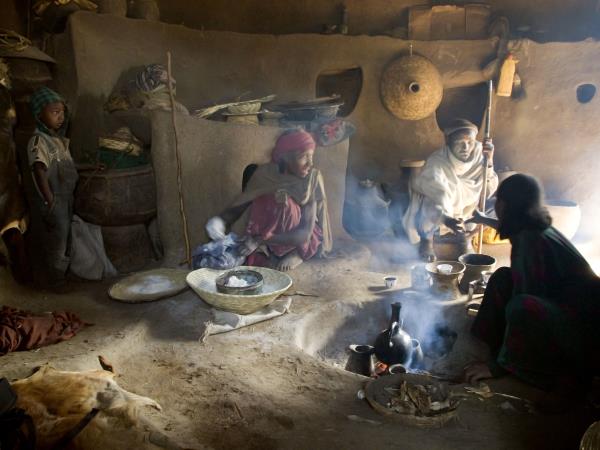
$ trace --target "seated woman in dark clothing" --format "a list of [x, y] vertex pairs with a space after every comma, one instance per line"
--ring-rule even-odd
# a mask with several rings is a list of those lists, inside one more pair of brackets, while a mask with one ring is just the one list
[[493, 360], [487, 363], [474, 363], [465, 369], [465, 379], [471, 383], [509, 373], [526, 382], [547, 391], [563, 392], [587, 385], [598, 370], [600, 359], [599, 347], [600, 313], [599, 281], [585, 259], [569, 241], [551, 225], [552, 220], [542, 202], [542, 190], [535, 178], [518, 173], [505, 180], [497, 191], [496, 211], [498, 220], [485, 217], [478, 213], [470, 221], [495, 227], [502, 237], [511, 241], [511, 268], [499, 268], [490, 279], [478, 314], [471, 329], [473, 335], [488, 344]]

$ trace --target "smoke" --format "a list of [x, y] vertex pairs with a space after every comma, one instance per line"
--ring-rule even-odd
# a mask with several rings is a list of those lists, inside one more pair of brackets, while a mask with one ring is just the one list
[[384, 267], [417, 259], [418, 255], [416, 247], [410, 244], [407, 239], [402, 224], [402, 218], [408, 206], [409, 198], [407, 186], [399, 186], [383, 184], [376, 181], [380, 174], [376, 169], [365, 169], [363, 176], [357, 177], [349, 173], [346, 182], [346, 197], [343, 213], [343, 227], [354, 239], [367, 245], [372, 251], [374, 267]]
[[[426, 357], [433, 360], [441, 358], [450, 353], [458, 335], [451, 327], [447, 318], [448, 304], [444, 301], [436, 301], [435, 297], [431, 298], [431, 294], [407, 290], [394, 300], [402, 303], [402, 312], [403, 328], [413, 338], [418, 340]], [[411, 369], [418, 368], [408, 364]]]
[[[343, 224], [347, 232], [357, 240], [367, 245], [371, 253], [370, 270], [386, 273], [401, 272], [412, 265], [423, 264], [419, 259], [417, 246], [410, 244], [405, 235], [401, 221], [409, 202], [408, 187], [400, 183], [395, 186], [383, 185], [375, 181], [379, 175], [376, 170], [366, 170], [361, 178], [349, 174], [347, 180], [347, 193], [344, 207]], [[451, 329], [445, 316], [447, 302], [437, 298], [431, 293], [404, 290], [392, 296], [387, 295], [379, 305], [381, 317], [389, 318], [391, 302], [402, 302], [403, 329], [413, 338], [417, 340], [427, 360], [436, 360], [450, 353], [457, 338], [457, 333]], [[421, 369], [423, 363], [412, 358], [407, 364], [408, 369]], [[375, 334], [372, 341], [363, 343], [374, 344]], [[387, 329], [387, 321], [381, 327]]]
[[389, 209], [390, 201], [386, 196], [380, 184], [370, 177], [366, 177], [359, 180], [350, 174], [347, 179], [347, 193], [344, 205], [343, 218], [343, 225], [346, 231], [353, 237], [358, 240], [368, 240], [378, 238], [391, 231], [391, 223], [389, 215]]

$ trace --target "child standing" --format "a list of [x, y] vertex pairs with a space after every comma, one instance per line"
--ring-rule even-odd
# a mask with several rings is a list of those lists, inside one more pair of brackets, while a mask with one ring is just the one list
[[70, 246], [71, 224], [73, 213], [73, 194], [78, 178], [78, 174], [69, 150], [69, 141], [65, 136], [68, 120], [68, 111], [64, 100], [58, 93], [44, 86], [31, 95], [30, 105], [37, 124], [35, 132], [29, 142], [27, 151], [32, 183], [25, 183], [29, 186], [28, 195], [31, 217], [31, 259], [36, 281], [43, 285], [57, 285], [63, 282], [70, 262]]

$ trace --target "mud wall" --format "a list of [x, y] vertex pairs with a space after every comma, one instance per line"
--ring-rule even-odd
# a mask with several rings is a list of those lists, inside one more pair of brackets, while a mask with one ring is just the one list
[[[177, 79], [178, 99], [192, 109], [234, 97], [248, 91], [256, 95], [275, 93], [280, 100], [314, 97], [317, 74], [328, 70], [361, 67], [363, 72], [363, 87], [355, 109], [348, 118], [359, 128], [350, 145], [350, 166], [357, 175], [368, 163], [379, 168], [382, 179], [392, 180], [397, 177], [399, 160], [407, 158], [425, 158], [443, 142], [434, 114], [419, 122], [399, 121], [385, 110], [379, 98], [379, 78], [384, 67], [391, 59], [407, 50], [409, 42], [387, 37], [302, 35], [275, 36], [192, 30], [185, 27], [85, 13], [72, 15], [69, 33], [73, 51], [62, 52], [59, 59], [67, 64], [59, 65], [59, 81], [76, 73], [76, 83], [71, 80], [63, 86], [74, 102], [73, 146], [76, 154], [95, 147], [96, 137], [104, 122], [101, 106], [122, 72], [133, 67], [154, 62], [165, 62], [168, 49], [172, 52], [174, 75]], [[497, 99], [494, 122], [494, 136], [497, 148], [497, 165], [534, 173], [542, 178], [553, 196], [568, 197], [583, 204], [586, 218], [600, 199], [593, 185], [595, 174], [593, 152], [600, 142], [595, 133], [600, 105], [597, 98], [586, 104], [577, 103], [576, 90], [579, 83], [600, 84], [597, 62], [600, 55], [600, 43], [592, 42], [536, 44], [525, 40], [510, 43], [520, 60], [518, 68], [526, 94], [520, 99]], [[454, 41], [414, 42], [415, 51], [430, 58], [442, 73], [447, 83], [476, 82], [482, 66], [496, 55], [496, 40], [479, 41]], [[61, 67], [70, 67], [74, 69], [61, 75]]]
[[[74, 100], [73, 147], [76, 154], [95, 148], [97, 134], [106, 126], [102, 106], [120, 75], [130, 68], [156, 62], [166, 62], [166, 52], [171, 51], [173, 59], [173, 73], [177, 81], [177, 99], [192, 109], [231, 99], [246, 92], [259, 96], [274, 93], [279, 101], [314, 98], [317, 75], [323, 71], [359, 67], [363, 70], [363, 87], [355, 109], [347, 119], [359, 125], [359, 131], [352, 140], [351, 161], [354, 168], [359, 168], [367, 159], [396, 172], [398, 160], [413, 157], [425, 157], [442, 143], [443, 138], [434, 116], [415, 122], [400, 121], [385, 110], [379, 96], [379, 81], [382, 70], [391, 59], [408, 51], [409, 42], [386, 37], [301, 35], [272, 36], [219, 32], [202, 32], [178, 26], [85, 13], [72, 15], [70, 34], [71, 42], [65, 44], [67, 50], [73, 49], [72, 63], [63, 55], [60, 59], [58, 78], [67, 80], [62, 90]], [[448, 82], [455, 83], [461, 73], [479, 73], [481, 65], [495, 56], [496, 40], [480, 41], [443, 41], [414, 43], [415, 51], [429, 57], [446, 76]], [[74, 71], [77, 75], [76, 83], [68, 79]], [[68, 69], [61, 74], [62, 66]]]
[[[199, 29], [233, 31], [248, 33], [281, 34], [294, 33], [320, 33], [324, 24], [337, 24], [340, 20], [342, 3], [347, 7], [349, 32], [353, 34], [382, 34], [401, 26], [406, 27], [408, 13], [407, 8], [412, 6], [443, 3], [423, 0], [398, 0], [392, 2], [388, 0], [246, 0], [242, 2], [234, 0], [191, 2], [183, 0], [159, 0], [162, 19], [167, 22]], [[530, 28], [522, 33], [537, 40], [577, 40], [597, 34], [598, 13], [597, 2], [592, 0], [491, 0], [479, 2], [490, 5], [494, 15], [507, 16], [515, 32], [524, 27]], [[462, 4], [468, 2], [458, 1], [449, 3]]]
[[600, 148], [600, 135], [598, 124], [600, 109], [600, 98], [597, 93], [588, 103], [580, 103], [577, 97], [577, 88], [585, 84], [600, 87], [600, 67], [598, 63], [600, 54], [600, 43], [591, 40], [577, 43], [558, 43], [536, 44], [526, 41], [512, 44], [518, 59], [518, 71], [523, 81], [524, 95], [520, 100], [497, 98], [494, 134], [500, 162], [516, 170], [531, 172], [542, 179], [548, 197], [570, 199], [580, 203], [583, 210], [582, 232], [598, 235], [596, 221], [600, 199], [600, 187], [598, 183], [600, 164], [597, 153]]
[[[347, 7], [349, 34], [386, 34], [398, 27], [406, 27], [409, 7], [419, 5], [428, 5], [444, 3], [421, 0], [397, 0], [393, 2], [386, 0], [260, 0], [198, 0], [194, 1], [180, 0], [158, 0], [161, 12], [161, 20], [168, 23], [184, 25], [196, 29], [265, 34], [320, 33], [324, 24], [336, 24], [340, 22], [342, 4]], [[490, 5], [493, 16], [504, 16], [508, 18], [514, 33], [521, 37], [526, 37], [539, 41], [555, 41], [560, 40], [573, 41], [600, 34], [600, 10], [597, 0], [489, 0], [478, 2]], [[27, 2], [19, 0], [0, 0], [0, 27], [12, 29], [25, 35], [27, 28]], [[449, 2], [454, 4], [477, 3], [461, 1]]]
[[27, 33], [27, 3], [19, 0], [0, 0], [0, 28], [12, 30], [24, 35]]

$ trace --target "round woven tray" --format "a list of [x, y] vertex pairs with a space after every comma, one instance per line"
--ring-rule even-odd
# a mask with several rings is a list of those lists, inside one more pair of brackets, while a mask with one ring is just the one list
[[134, 274], [123, 279], [111, 286], [108, 293], [110, 297], [115, 300], [127, 303], [136, 303], [153, 301], [173, 296], [181, 292], [187, 288], [185, 277], [189, 271], [165, 268], [160, 268]]
[[393, 395], [387, 391], [386, 388], [396, 388], [404, 381], [411, 383], [423, 385], [439, 385], [441, 382], [424, 375], [405, 373], [393, 374], [395, 375], [384, 376], [368, 382], [365, 388], [365, 397], [370, 405], [379, 413], [395, 421], [408, 425], [426, 428], [440, 428], [457, 415], [457, 409], [459, 402], [457, 401], [453, 408], [445, 410], [434, 415], [424, 416], [420, 416], [413, 414], [402, 414], [390, 409], [386, 406]]
[[216, 270], [205, 268], [196, 270], [189, 273], [186, 279], [187, 283], [198, 295], [202, 299], [207, 303], [219, 309], [240, 314], [250, 314], [259, 310], [273, 302], [274, 300], [290, 288], [292, 284], [292, 279], [287, 274], [268, 268], [248, 266], [235, 267], [240, 270], [246, 269], [258, 272], [263, 276], [263, 286], [261, 294], [249, 295], [235, 295], [216, 292], [216, 279], [221, 275], [230, 270]]

